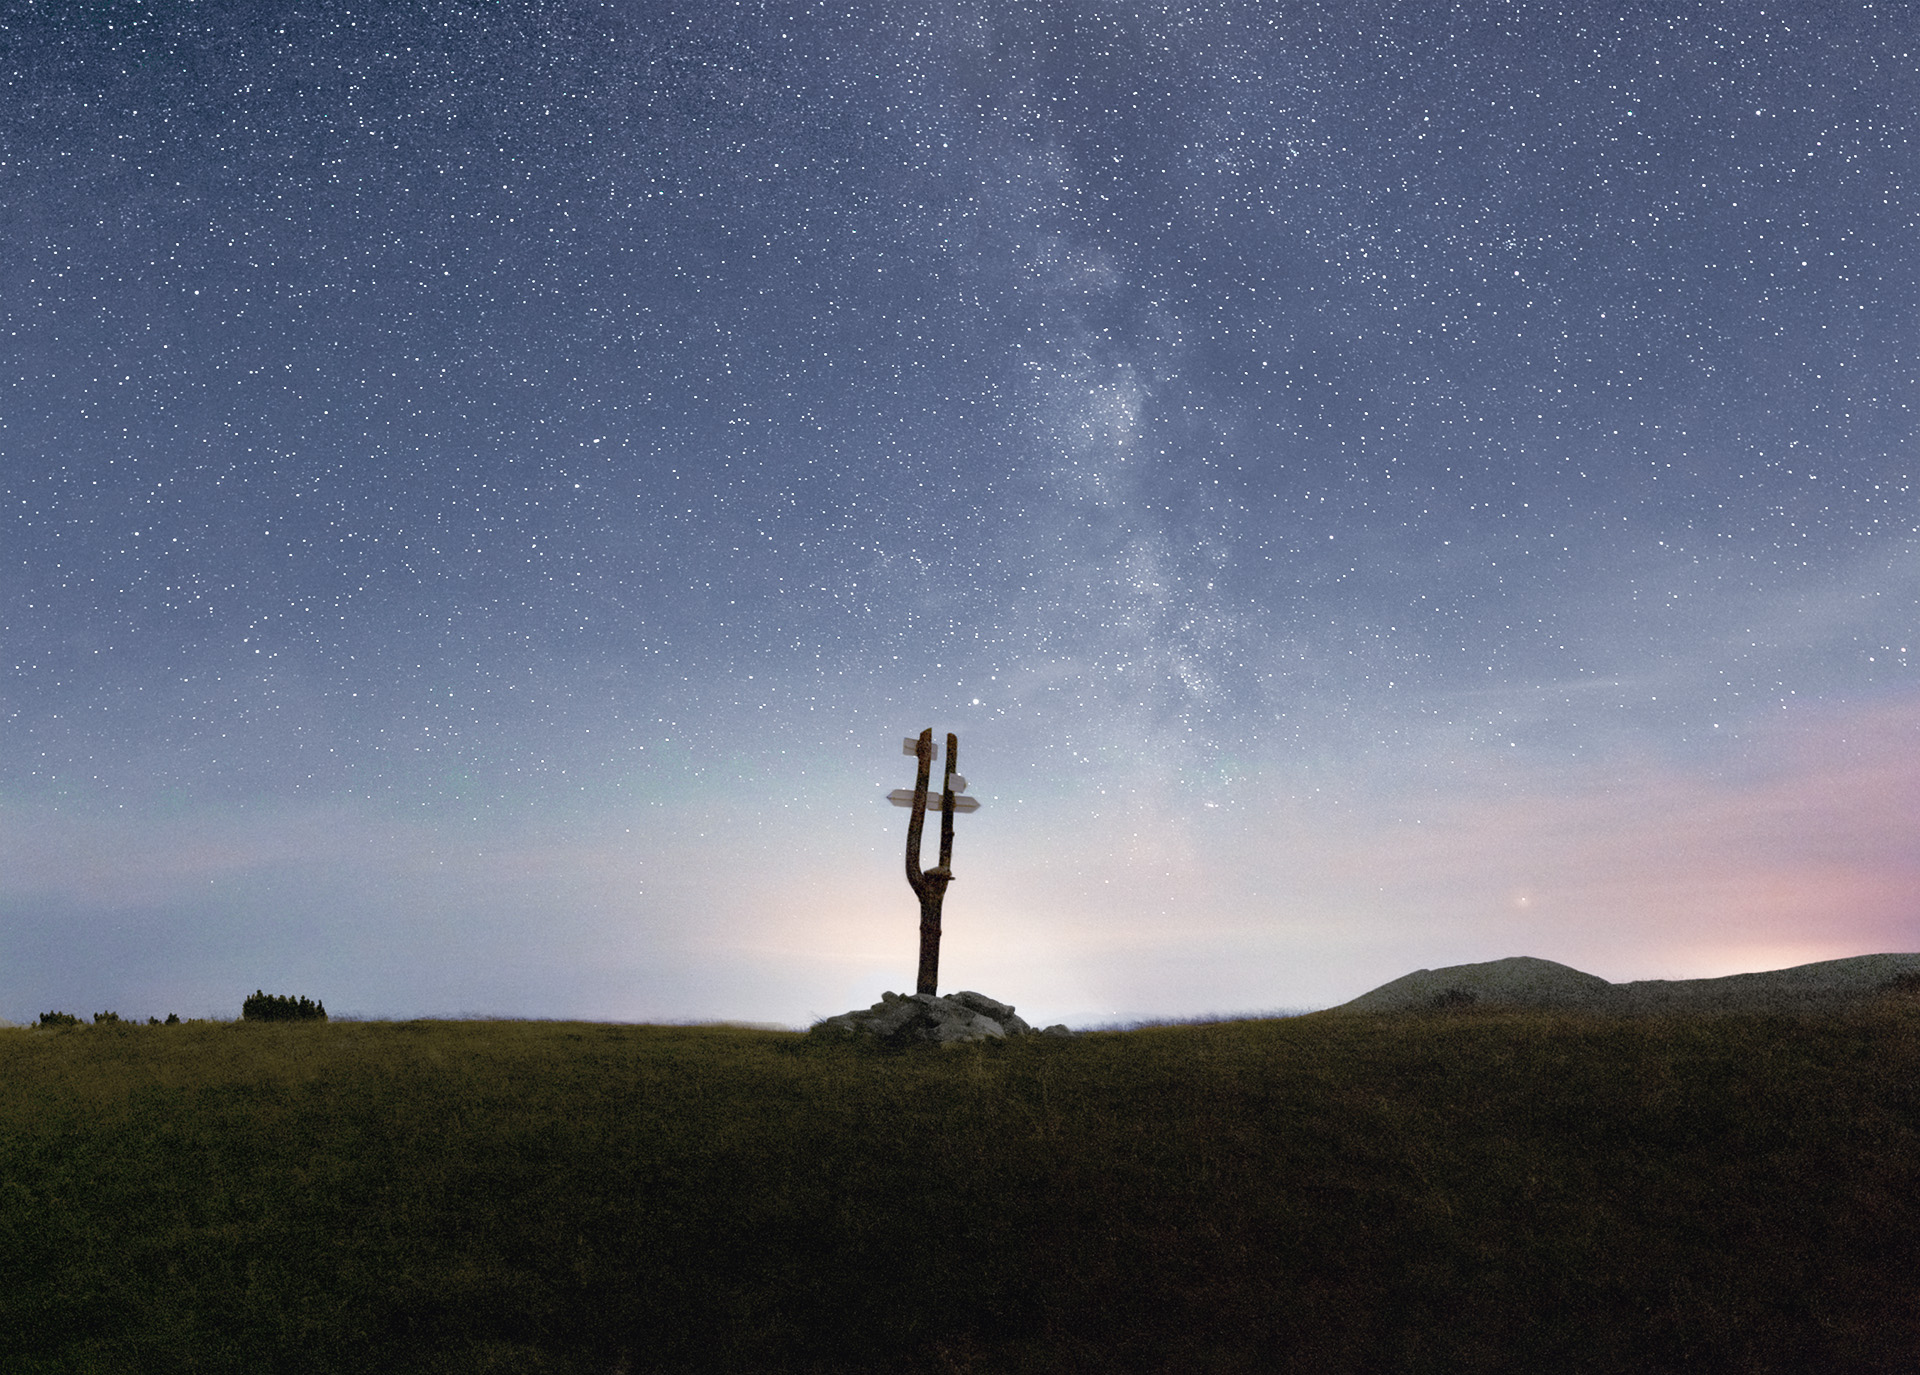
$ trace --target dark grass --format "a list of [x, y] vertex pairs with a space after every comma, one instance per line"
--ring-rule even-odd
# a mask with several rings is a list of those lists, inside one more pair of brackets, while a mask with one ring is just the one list
[[768, 1030], [502, 1022], [235, 1024], [0, 1031], [0, 1371], [12, 1372], [1207, 1371], [1914, 1371], [1920, 1331], [1920, 995], [1893, 994], [1845, 1015], [1610, 1018], [1468, 1009], [1399, 1016], [1339, 1014], [1145, 1029], [892, 1055]]

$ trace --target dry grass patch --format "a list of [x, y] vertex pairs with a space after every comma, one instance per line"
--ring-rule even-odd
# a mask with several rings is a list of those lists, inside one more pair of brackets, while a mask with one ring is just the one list
[[0, 1344], [21, 1371], [854, 1370], [1903, 1370], [1920, 1338], [1920, 1004], [1893, 995], [1843, 1016], [1602, 1017], [1473, 1009], [1175, 1026], [889, 1054], [757, 1029], [495, 1022], [236, 1024], [0, 1031]]

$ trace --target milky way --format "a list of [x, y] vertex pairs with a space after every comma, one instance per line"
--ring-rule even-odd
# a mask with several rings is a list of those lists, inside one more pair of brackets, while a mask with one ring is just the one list
[[1920, 945], [1920, 492], [1920, 23], [1908, 7], [1861, 4], [733, 5], [517, 0], [408, 4], [16, 3], [0, 19], [0, 1012], [220, 1013], [259, 986], [323, 997], [336, 1012], [758, 1019], [797, 1025], [912, 983], [916, 910], [900, 874], [902, 735], [956, 730], [982, 811], [961, 821], [942, 975], [1053, 1019], [1326, 1006], [1416, 967], [1528, 953], [1616, 979], [1710, 975]]

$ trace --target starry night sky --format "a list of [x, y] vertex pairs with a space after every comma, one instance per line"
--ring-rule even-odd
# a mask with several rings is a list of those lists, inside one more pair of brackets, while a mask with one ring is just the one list
[[253, 989], [321, 997], [333, 1013], [806, 1021], [912, 988], [918, 911], [901, 873], [903, 735], [954, 730], [981, 811], [960, 820], [940, 982], [1010, 1000], [1035, 1022], [1325, 1007], [1416, 968], [1529, 953], [1615, 979], [1706, 976], [1920, 945], [1920, 20], [1909, 6], [1859, 3], [764, 3], [7, 0], [0, 33], [0, 1014], [232, 1015]]

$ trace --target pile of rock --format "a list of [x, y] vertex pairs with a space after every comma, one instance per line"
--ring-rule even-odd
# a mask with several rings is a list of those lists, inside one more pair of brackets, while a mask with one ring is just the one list
[[827, 1018], [811, 1027], [810, 1034], [824, 1038], [857, 1038], [871, 1035], [889, 1046], [900, 1047], [916, 1043], [953, 1044], [1031, 1034], [1063, 1037], [1073, 1034], [1060, 1023], [1037, 1031], [1015, 1014], [1014, 1007], [969, 990], [948, 995], [883, 993], [881, 1000], [870, 1008]]

